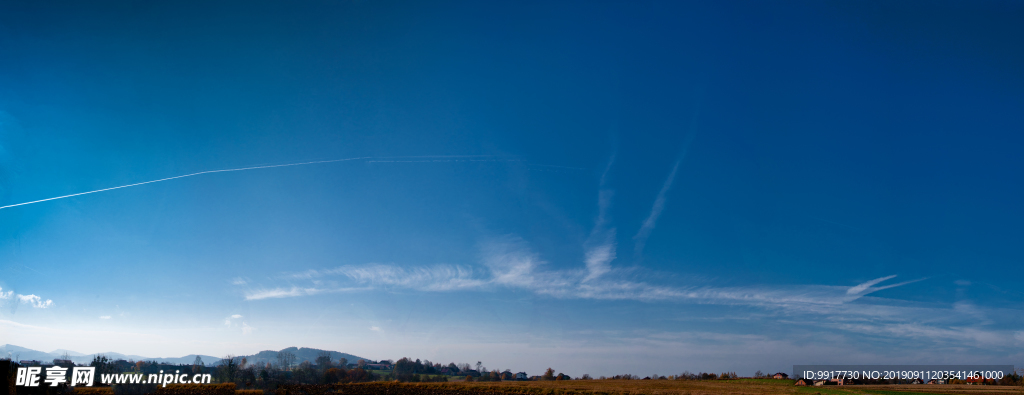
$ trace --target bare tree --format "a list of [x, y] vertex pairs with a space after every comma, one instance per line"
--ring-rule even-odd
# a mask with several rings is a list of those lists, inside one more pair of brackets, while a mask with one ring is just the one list
[[197, 355], [194, 361], [193, 365], [192, 370], [194, 374], [199, 374], [203, 372], [203, 368], [205, 365], [200, 356]]
[[222, 382], [227, 383], [234, 381], [238, 370], [238, 365], [234, 362], [235, 357], [232, 355], [227, 355], [222, 359], [221, 364], [221, 368]]
[[331, 353], [327, 351], [321, 351], [316, 359], [316, 363], [318, 368], [323, 371], [331, 367], [332, 361]]
[[294, 354], [288, 351], [282, 351], [277, 354], [277, 358], [279, 365], [284, 370], [290, 370], [292, 365], [293, 365], [296, 358]]

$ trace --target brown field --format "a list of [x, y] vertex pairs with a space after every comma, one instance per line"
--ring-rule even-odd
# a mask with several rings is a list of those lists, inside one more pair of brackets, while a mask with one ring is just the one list
[[327, 386], [296, 386], [279, 389], [275, 395], [376, 394], [441, 395], [504, 395], [508, 394], [537, 395], [622, 395], [645, 394], [668, 395], [821, 395], [906, 395], [912, 394], [953, 395], [1024, 395], [1023, 387], [956, 385], [892, 385], [800, 387], [793, 385], [793, 380], [749, 379], [734, 380], [683, 381], [667, 380], [597, 380], [501, 382], [454, 383], [370, 383]]
[[[800, 387], [793, 385], [793, 380], [749, 379], [732, 380], [684, 381], [666, 380], [598, 380], [499, 382], [409, 383], [376, 382], [355, 384], [283, 386], [276, 391], [267, 391], [266, 395], [512, 395], [631, 395], [644, 394], [667, 395], [938, 395], [1024, 395], [1024, 387], [959, 385], [867, 385]], [[236, 390], [234, 384], [216, 385], [174, 385], [158, 389], [155, 395], [260, 395], [263, 391], [251, 390]], [[111, 388], [75, 388], [74, 393], [90, 395], [113, 395]]]

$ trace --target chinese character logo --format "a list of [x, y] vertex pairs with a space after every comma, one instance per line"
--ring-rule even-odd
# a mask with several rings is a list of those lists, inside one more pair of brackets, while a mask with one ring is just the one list
[[37, 387], [39, 384], [39, 376], [43, 368], [39, 367], [21, 367], [17, 369], [16, 380], [16, 386], [22, 386]]
[[64, 367], [56, 366], [46, 368], [46, 377], [45, 382], [48, 383], [52, 387], [56, 386], [65, 382], [65, 377], [68, 369]]
[[94, 381], [95, 367], [74, 367], [72, 372], [72, 376], [70, 385], [75, 386], [81, 384], [88, 386], [92, 386]]

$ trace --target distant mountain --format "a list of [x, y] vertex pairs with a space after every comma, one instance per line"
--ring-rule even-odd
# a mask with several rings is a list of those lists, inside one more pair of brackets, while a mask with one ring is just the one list
[[29, 360], [50, 361], [59, 357], [50, 354], [17, 346], [7, 344], [0, 347], [0, 358], [9, 358], [13, 360]]
[[[182, 357], [172, 358], [159, 358], [145, 357], [137, 355], [129, 355], [113, 352], [107, 352], [92, 354], [84, 354], [70, 350], [60, 349], [49, 352], [43, 352], [9, 344], [0, 346], [0, 358], [10, 358], [15, 361], [22, 360], [36, 360], [41, 362], [50, 363], [55, 359], [63, 358], [64, 354], [67, 353], [72, 361], [77, 364], [87, 364], [92, 361], [95, 356], [102, 355], [115, 360], [119, 359], [139, 361], [141, 360], [152, 361], [175, 364], [192, 364], [197, 356], [194, 354]], [[205, 355], [201, 355], [202, 361], [219, 361], [220, 358]]]
[[[257, 363], [262, 365], [268, 363], [277, 364], [277, 357], [280, 352], [290, 352], [296, 356], [294, 363], [298, 364], [304, 361], [308, 361], [315, 363], [321, 352], [329, 352], [333, 362], [338, 362], [341, 358], [345, 358], [349, 363], [356, 363], [358, 360], [363, 359], [369, 362], [375, 362], [369, 359], [335, 351], [331, 351], [309, 348], [288, 347], [279, 351], [266, 350], [253, 355], [239, 356], [235, 358], [238, 362], [243, 356], [249, 364]], [[217, 359], [217, 365], [221, 361]]]
[[85, 356], [85, 354], [78, 353], [74, 351], [63, 349], [58, 349], [51, 352], [49, 353], [53, 354], [57, 354], [62, 355], [65, 353], [73, 357], [78, 356]]
[[[182, 357], [158, 358], [129, 355], [113, 352], [109, 352], [93, 354], [84, 354], [68, 350], [60, 349], [49, 352], [43, 352], [13, 345], [7, 344], [0, 347], [0, 358], [10, 358], [15, 361], [22, 360], [35, 360], [47, 363], [51, 363], [53, 359], [61, 359], [66, 352], [75, 364], [87, 364], [92, 361], [95, 356], [102, 355], [115, 360], [119, 359], [139, 361], [153, 361], [172, 364], [192, 364], [198, 355], [206, 366], [215, 366], [220, 364], [224, 357], [190, 354]], [[290, 352], [296, 356], [294, 363], [298, 364], [304, 361], [315, 362], [316, 358], [325, 350], [306, 348], [291, 347], [278, 351], [267, 350], [251, 355], [235, 356], [236, 361], [246, 358], [247, 363], [256, 364], [277, 363], [277, 355], [282, 352]], [[356, 363], [359, 359], [370, 360], [345, 353], [334, 351], [329, 351], [333, 361], [337, 362], [342, 358], [347, 359], [349, 363]]]

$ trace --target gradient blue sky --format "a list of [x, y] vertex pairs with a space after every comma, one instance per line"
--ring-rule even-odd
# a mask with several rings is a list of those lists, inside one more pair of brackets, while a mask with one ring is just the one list
[[570, 374], [788, 371], [794, 363], [979, 363], [1024, 365], [1024, 207], [1024, 50], [1024, 2], [407, 2], [353, 1], [349, 2], [6, 2], [0, 5], [0, 206], [204, 171], [347, 158], [356, 160], [201, 175], [0, 210], [0, 342], [32, 348], [163, 356], [245, 354], [293, 346], [331, 349], [377, 359], [415, 357], [536, 373], [549, 366]]

